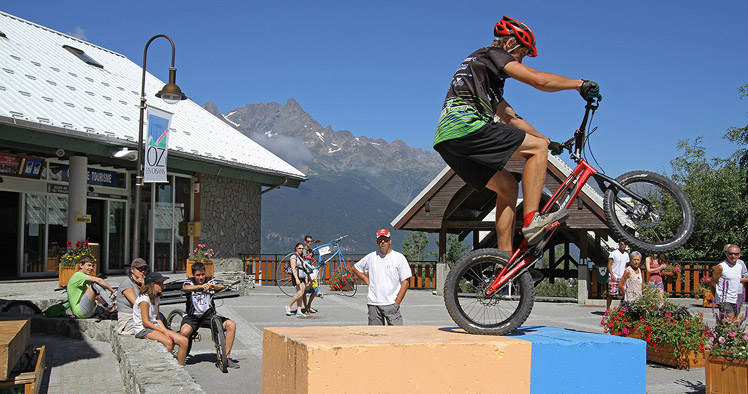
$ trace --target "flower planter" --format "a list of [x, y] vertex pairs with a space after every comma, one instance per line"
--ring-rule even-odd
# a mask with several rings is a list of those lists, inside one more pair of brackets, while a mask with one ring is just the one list
[[[214, 262], [215, 261], [212, 260], [208, 261], [204, 261], [203, 263], [205, 266], [205, 271], [206, 277], [213, 277], [214, 275]], [[186, 270], [187, 278], [191, 277], [193, 276], [192, 269], [192, 264], [196, 261], [187, 260], [186, 265]]]
[[[680, 369], [703, 368], [706, 364], [705, 356], [703, 352], [688, 351], [687, 353], [683, 350], [680, 351], [678, 356], [674, 355], [674, 346], [665, 343], [656, 345], [651, 342], [647, 342], [647, 361], [674, 367]], [[643, 340], [641, 333], [635, 329], [625, 336]]]
[[705, 390], [706, 394], [729, 393], [744, 393], [748, 392], [748, 361], [744, 360], [729, 360], [723, 357], [711, 355], [707, 350], [706, 355], [705, 378]]
[[[77, 265], [70, 267], [65, 267], [61, 265], [58, 265], [58, 282], [60, 287], [68, 286], [67, 285], [73, 274], [78, 271], [79, 266]], [[94, 264], [93, 269], [92, 275], [95, 276], [96, 274], [96, 268], [97, 264]]]

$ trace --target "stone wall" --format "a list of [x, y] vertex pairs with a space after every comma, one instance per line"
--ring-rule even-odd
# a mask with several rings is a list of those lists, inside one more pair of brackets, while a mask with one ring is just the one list
[[216, 272], [227, 271], [242, 271], [242, 266], [238, 254], [259, 254], [261, 242], [261, 185], [257, 183], [218, 176], [201, 174], [200, 220], [202, 224], [200, 242], [215, 250], [214, 264]]

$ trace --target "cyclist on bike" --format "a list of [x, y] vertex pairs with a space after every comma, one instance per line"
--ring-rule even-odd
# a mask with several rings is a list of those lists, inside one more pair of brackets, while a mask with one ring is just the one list
[[496, 192], [496, 224], [498, 247], [511, 253], [515, 210], [518, 193], [518, 183], [504, 167], [511, 157], [525, 158], [526, 162], [522, 176], [524, 207], [524, 227], [522, 231], [526, 241], [521, 247], [538, 243], [548, 225], [565, 220], [569, 213], [564, 209], [545, 215], [538, 215], [540, 199], [545, 179], [549, 146], [560, 154], [561, 146], [549, 140], [518, 115], [503, 97], [505, 79], [513, 78], [542, 91], [551, 92], [576, 89], [587, 100], [600, 96], [598, 83], [579, 79], [570, 79], [559, 75], [537, 71], [521, 63], [525, 56], [537, 57], [535, 34], [524, 24], [505, 15], [494, 27], [494, 40], [492, 45], [475, 51], [464, 60], [453, 77], [441, 113], [434, 141], [434, 148], [451, 168], [467, 183], [479, 191], [485, 187]]
[[[205, 321], [209, 321], [212, 316], [203, 316], [210, 308], [211, 296], [215, 291], [223, 289], [224, 285], [216, 283], [212, 278], [205, 277], [205, 265], [200, 262], [195, 262], [192, 266], [193, 277], [188, 278], [183, 284], [182, 289], [189, 292], [187, 296], [189, 297], [187, 310], [187, 314], [183, 318], [183, 323], [179, 333], [188, 338], [194, 330], [199, 328], [200, 320]], [[240, 368], [238, 361], [230, 358], [230, 355], [236, 332], [236, 326], [235, 322], [222, 316], [219, 316], [223, 322], [223, 327], [226, 331], [226, 355], [228, 359], [227, 367], [232, 368]]]

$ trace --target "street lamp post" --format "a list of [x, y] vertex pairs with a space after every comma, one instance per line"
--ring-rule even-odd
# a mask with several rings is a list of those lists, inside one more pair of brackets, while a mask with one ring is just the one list
[[146, 57], [149, 45], [156, 39], [160, 37], [166, 38], [171, 44], [172, 49], [171, 66], [169, 69], [169, 83], [164, 86], [162, 90], [156, 93], [156, 97], [162, 98], [168, 104], [175, 104], [187, 98], [176, 84], [175, 51], [175, 47], [173, 42], [169, 36], [159, 34], [152, 37], [147, 43], [144, 50], [142, 72], [142, 77], [139, 126], [138, 139], [137, 162], [136, 167], [137, 172], [135, 190], [133, 233], [133, 258], [139, 257], [140, 247], [140, 216], [141, 194], [143, 183], [143, 155], [144, 149], [143, 144], [144, 114], [147, 107], [146, 102], [145, 89], [146, 67]]

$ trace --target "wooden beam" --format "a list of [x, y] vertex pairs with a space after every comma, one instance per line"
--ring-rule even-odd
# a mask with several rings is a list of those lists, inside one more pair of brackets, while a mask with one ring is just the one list
[[481, 230], [495, 230], [495, 222], [477, 221], [445, 221], [441, 224], [443, 229], [458, 229]]

